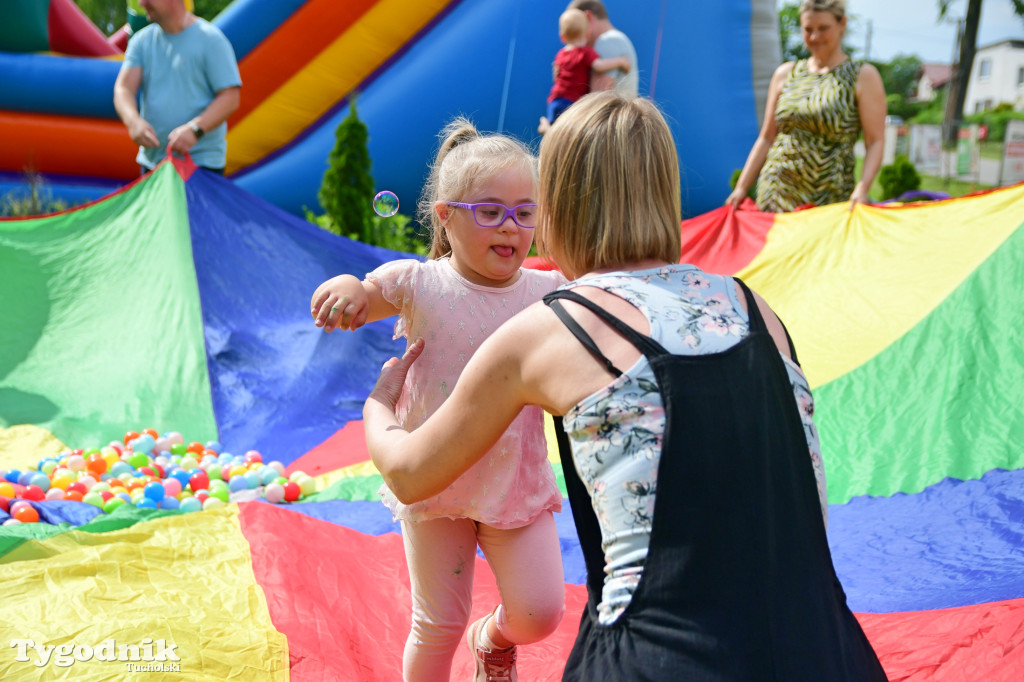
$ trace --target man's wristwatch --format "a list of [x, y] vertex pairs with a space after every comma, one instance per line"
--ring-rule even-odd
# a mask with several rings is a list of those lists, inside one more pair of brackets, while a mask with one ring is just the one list
[[197, 141], [204, 136], [205, 132], [197, 123], [193, 123], [189, 125], [192, 132], [193, 132], [197, 140]]

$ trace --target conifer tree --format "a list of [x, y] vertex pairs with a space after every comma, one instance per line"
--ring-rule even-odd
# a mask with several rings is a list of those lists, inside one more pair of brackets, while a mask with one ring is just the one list
[[336, 128], [336, 143], [328, 158], [329, 168], [325, 173], [318, 196], [319, 201], [329, 218], [334, 232], [369, 243], [372, 236], [372, 215], [373, 179], [370, 171], [371, 161], [368, 150], [368, 128], [358, 117], [355, 95], [350, 102], [348, 115]]

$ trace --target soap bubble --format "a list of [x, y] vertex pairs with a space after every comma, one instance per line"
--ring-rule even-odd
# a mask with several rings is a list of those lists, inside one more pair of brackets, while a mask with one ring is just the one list
[[373, 199], [373, 207], [375, 212], [382, 217], [389, 217], [394, 215], [398, 212], [399, 206], [399, 202], [398, 198], [393, 192], [385, 190], [377, 193]]

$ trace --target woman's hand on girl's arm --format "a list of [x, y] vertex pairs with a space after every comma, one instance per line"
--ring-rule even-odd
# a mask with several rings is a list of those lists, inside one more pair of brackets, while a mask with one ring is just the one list
[[[539, 315], [529, 308], [504, 324], [483, 343], [467, 364], [450, 396], [427, 421], [413, 431], [404, 431], [395, 416], [394, 408], [403, 387], [406, 373], [424, 347], [419, 339], [411, 344], [402, 358], [386, 363], [376, 386], [364, 406], [363, 415], [367, 447], [372, 460], [390, 489], [401, 502], [408, 504], [439, 494], [482, 457], [492, 447], [527, 404], [543, 405], [545, 401], [523, 378], [523, 370], [533, 354], [541, 353], [536, 339], [543, 339], [547, 329], [532, 323]], [[516, 324], [525, 316], [527, 324]]]

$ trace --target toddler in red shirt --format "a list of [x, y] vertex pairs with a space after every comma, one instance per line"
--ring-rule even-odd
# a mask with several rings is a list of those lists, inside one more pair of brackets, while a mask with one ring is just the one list
[[590, 83], [591, 71], [604, 73], [618, 69], [628, 73], [630, 66], [629, 60], [625, 57], [602, 59], [594, 49], [588, 45], [588, 21], [585, 13], [577, 9], [568, 9], [559, 17], [559, 26], [560, 38], [565, 45], [556, 55], [553, 65], [553, 75], [554, 83], [549, 95], [546, 116], [541, 117], [538, 131], [543, 134], [550, 126], [571, 104], [590, 91]]

